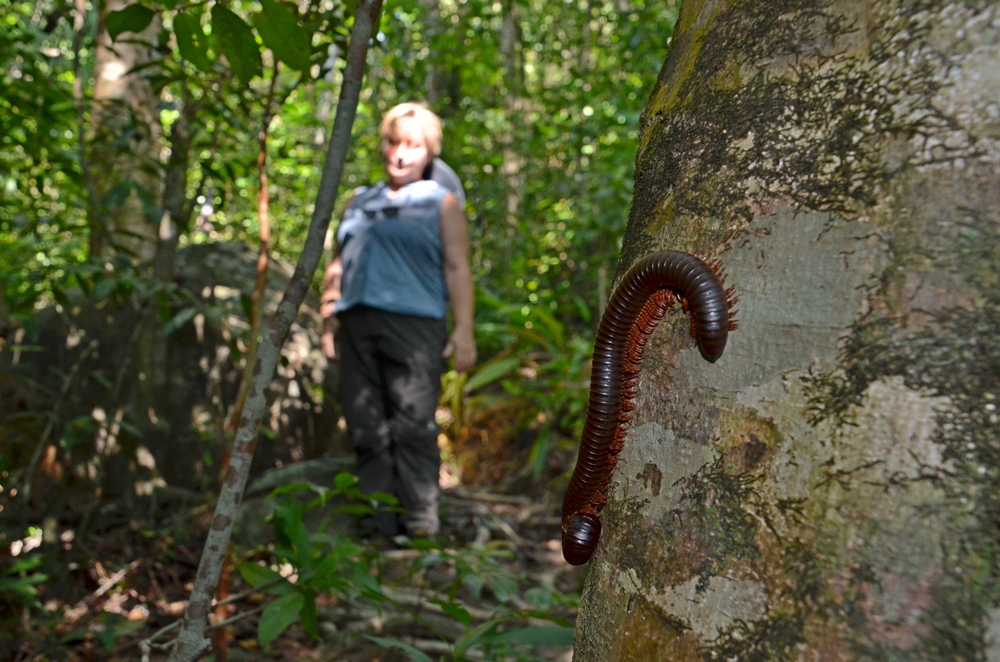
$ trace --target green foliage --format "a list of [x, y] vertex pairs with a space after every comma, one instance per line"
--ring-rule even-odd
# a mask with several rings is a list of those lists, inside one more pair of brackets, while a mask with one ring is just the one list
[[145, 30], [151, 23], [155, 15], [154, 11], [140, 4], [132, 4], [121, 10], [113, 11], [108, 15], [106, 24], [109, 35], [114, 42], [123, 33], [128, 32], [139, 33]]
[[[303, 516], [312, 509], [324, 506], [332, 499], [342, 503], [335, 509], [340, 512], [374, 514], [380, 507], [397, 507], [396, 499], [387, 495], [360, 495], [355, 477], [345, 472], [337, 475], [332, 489], [305, 483], [284, 486], [273, 491], [271, 497], [284, 497], [271, 516], [279, 546], [273, 552], [280, 562], [292, 567], [295, 582], [271, 568], [255, 563], [240, 563], [239, 572], [248, 584], [276, 597], [262, 612], [258, 628], [259, 643], [266, 646], [299, 619], [307, 633], [317, 638], [316, 596], [331, 593], [343, 599], [369, 602], [380, 608], [391, 604], [403, 608], [385, 587], [382, 578], [370, 568], [377, 566], [378, 553], [370, 546], [360, 545], [345, 536], [327, 534], [325, 521], [310, 531]], [[564, 620], [550, 615], [550, 611], [576, 603], [576, 596], [566, 596], [537, 585], [523, 593], [527, 607], [515, 605], [521, 591], [519, 579], [502, 565], [514, 555], [503, 542], [450, 549], [431, 539], [397, 540], [420, 552], [405, 575], [411, 577], [433, 566], [446, 566], [454, 570], [454, 578], [427, 602], [440, 608], [441, 612], [461, 624], [466, 631], [452, 646], [451, 660], [467, 660], [469, 651], [480, 650], [489, 659], [534, 659], [524, 656], [523, 646], [570, 645], [573, 631]], [[484, 622], [475, 625], [471, 613], [458, 598], [460, 591], [467, 591], [479, 601], [487, 590], [501, 606]], [[400, 649], [416, 661], [427, 658], [423, 653], [395, 637], [367, 637], [383, 647]], [[553, 626], [509, 627], [530, 618], [551, 621]], [[311, 493], [317, 495], [306, 502], [294, 496]], [[419, 622], [423, 621], [417, 612], [412, 615]]]
[[[324, 506], [330, 498], [347, 501], [336, 510], [352, 514], [374, 514], [379, 507], [396, 507], [398, 502], [392, 496], [379, 494], [363, 496], [358, 490], [356, 477], [346, 473], [336, 475], [333, 489], [304, 483], [283, 486], [271, 492], [271, 498], [283, 497], [271, 518], [279, 545], [274, 552], [279, 559], [295, 568], [297, 580], [294, 584], [273, 569], [252, 563], [243, 563], [238, 568], [246, 583], [279, 597], [264, 609], [258, 627], [258, 639], [265, 647], [300, 618], [306, 633], [318, 638], [316, 623], [316, 596], [321, 593], [332, 593], [353, 599], [382, 599], [377, 580], [369, 569], [373, 556], [372, 549], [357, 544], [345, 535], [326, 534], [326, 519], [314, 532], [307, 528], [303, 517], [311, 509]], [[305, 503], [294, 495], [313, 492], [317, 495]]]
[[461, 422], [461, 405], [456, 396], [474, 397], [477, 392], [498, 383], [506, 394], [524, 405], [520, 409], [524, 421], [537, 423], [535, 440], [528, 456], [529, 468], [536, 477], [542, 474], [549, 453], [560, 437], [577, 441], [583, 429], [589, 374], [590, 340], [580, 335], [574, 334], [544, 306], [508, 304], [481, 291], [478, 299], [479, 317], [486, 320], [478, 324], [477, 332], [481, 345], [504, 348], [481, 365], [463, 382], [454, 372], [445, 375], [442, 401], [460, 414], [456, 418]]
[[187, 11], [178, 13], [174, 18], [173, 25], [179, 56], [192, 63], [203, 73], [211, 73], [212, 66], [209, 56], [208, 39], [203, 30], [199, 17]]
[[219, 4], [215, 4], [211, 11], [211, 19], [213, 34], [217, 39], [220, 50], [226, 57], [240, 83], [245, 86], [255, 77], [262, 74], [262, 63], [260, 51], [250, 27], [235, 13]]
[[37, 586], [47, 581], [48, 577], [44, 574], [37, 571], [42, 562], [42, 557], [38, 555], [33, 555], [16, 561], [7, 569], [5, 576], [0, 576], [0, 603], [32, 608], [41, 610], [41, 606], [37, 600]]
[[263, 12], [253, 16], [253, 23], [265, 46], [271, 49], [279, 60], [300, 71], [305, 71], [310, 67], [311, 44], [311, 36], [297, 21], [297, 11], [293, 6], [273, 0], [261, 0]]

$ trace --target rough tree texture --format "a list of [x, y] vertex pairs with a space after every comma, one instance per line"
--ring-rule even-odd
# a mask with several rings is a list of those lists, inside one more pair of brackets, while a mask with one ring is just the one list
[[670, 248], [720, 258], [739, 294], [740, 325], [722, 359], [714, 366], [700, 360], [680, 312], [667, 315], [647, 352], [634, 419], [605, 513], [605, 532], [586, 583], [578, 627], [576, 660], [1000, 660], [1000, 488], [1000, 49], [1000, 8], [996, 2], [917, 0], [744, 1], [685, 0], [674, 42], [646, 110], [637, 159], [636, 189], [619, 274], [645, 252]]
[[[131, 72], [135, 68], [147, 64], [157, 55], [151, 44], [155, 44], [161, 27], [158, 15], [141, 34], [125, 33], [112, 44], [106, 25], [108, 14], [134, 4], [129, 0], [109, 0], [99, 3], [99, 19], [94, 69], [91, 148], [88, 157], [89, 176], [94, 179], [100, 196], [104, 196], [102, 208], [92, 211], [89, 243], [91, 257], [99, 258], [122, 252], [139, 262], [153, 258], [157, 241], [155, 219], [148, 218], [143, 196], [136, 191], [121, 187], [130, 184], [140, 187], [147, 200], [159, 201], [161, 184], [156, 173], [162, 141], [162, 133], [158, 117], [157, 96], [146, 77]], [[122, 191], [122, 196], [111, 191]]]

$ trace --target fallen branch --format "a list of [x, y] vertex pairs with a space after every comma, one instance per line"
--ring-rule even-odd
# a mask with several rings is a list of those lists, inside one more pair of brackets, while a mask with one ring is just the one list
[[469, 500], [487, 502], [503, 503], [517, 505], [532, 505], [536, 500], [529, 497], [521, 496], [472, 491], [462, 488], [454, 488], [443, 492], [443, 497], [452, 497], [463, 500]]
[[[182, 620], [177, 620], [164, 627], [145, 639], [137, 643], [143, 654], [143, 661], [146, 662], [152, 649], [167, 650], [175, 645], [176, 639], [159, 645], [155, 643], [158, 639], [175, 630], [181, 625]], [[247, 590], [241, 593], [213, 603], [213, 607], [219, 607], [239, 601], [251, 595], [265, 590], [284, 581], [284, 578], [273, 580]], [[206, 628], [206, 631], [211, 631], [227, 625], [251, 614], [257, 613], [263, 609], [264, 604], [257, 608], [237, 615]]]

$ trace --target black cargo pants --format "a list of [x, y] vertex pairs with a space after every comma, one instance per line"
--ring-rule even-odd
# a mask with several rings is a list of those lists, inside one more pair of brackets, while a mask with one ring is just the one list
[[445, 360], [441, 356], [447, 340], [446, 321], [387, 312], [363, 306], [357, 306], [339, 315], [338, 350], [340, 354], [340, 379], [339, 398], [351, 442], [357, 454], [357, 475], [361, 493], [384, 492], [397, 496], [406, 513], [399, 516], [390, 512], [380, 514], [374, 522], [362, 522], [363, 528], [372, 528], [386, 537], [406, 532], [411, 535], [436, 534], [438, 529], [440, 451], [437, 444], [438, 428], [435, 418]]

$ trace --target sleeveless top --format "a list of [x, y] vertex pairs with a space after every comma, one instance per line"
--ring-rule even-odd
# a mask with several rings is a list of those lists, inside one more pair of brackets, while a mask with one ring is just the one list
[[449, 191], [434, 181], [422, 180], [401, 187], [393, 200], [388, 198], [389, 186], [384, 182], [358, 189], [339, 226], [337, 236], [343, 268], [340, 299], [333, 310], [337, 315], [359, 304], [390, 312], [444, 320], [446, 313], [446, 289], [443, 272], [443, 250], [440, 228], [441, 203]]

